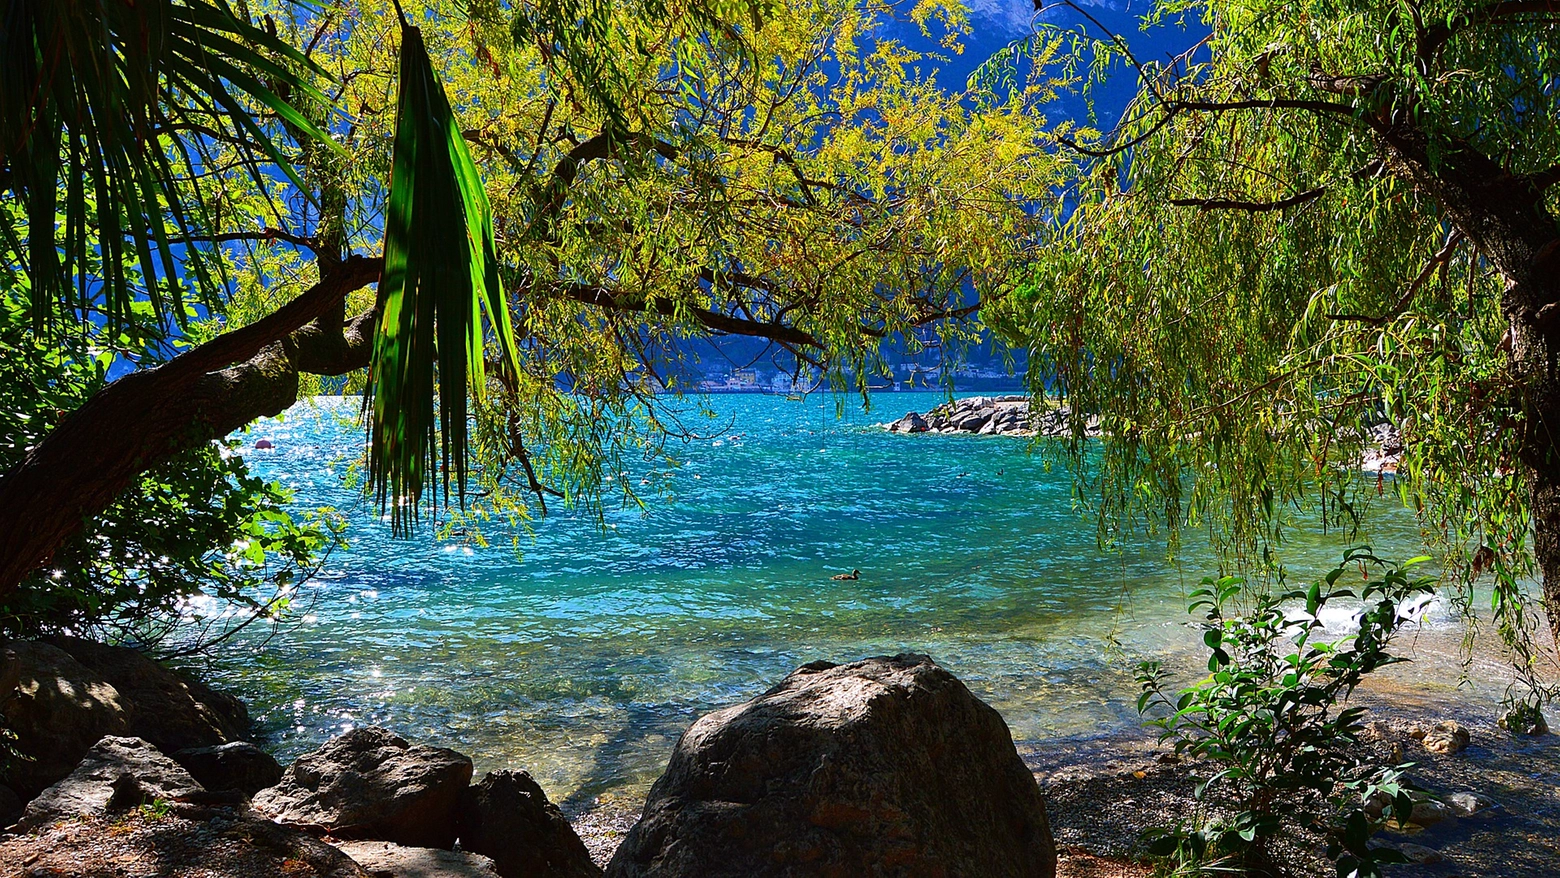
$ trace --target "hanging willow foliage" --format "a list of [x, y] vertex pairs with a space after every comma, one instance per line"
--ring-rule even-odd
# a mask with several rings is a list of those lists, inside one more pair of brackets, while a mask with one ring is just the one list
[[390, 507], [393, 532], [404, 535], [416, 521], [429, 471], [442, 473], [444, 502], [448, 502], [452, 474], [463, 505], [467, 472], [468, 387], [480, 400], [485, 383], [483, 326], [476, 313], [485, 308], [510, 373], [518, 372], [512, 326], [500, 283], [490, 208], [483, 186], [448, 101], [425, 49], [420, 30], [403, 22], [397, 118], [385, 228], [384, 269], [379, 288], [380, 318], [364, 405], [369, 415], [369, 473], [380, 508]]

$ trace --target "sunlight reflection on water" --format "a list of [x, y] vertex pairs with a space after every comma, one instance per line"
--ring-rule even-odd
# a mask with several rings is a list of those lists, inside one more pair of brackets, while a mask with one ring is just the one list
[[[585, 516], [554, 515], [521, 541], [522, 558], [497, 538], [495, 548], [390, 539], [388, 527], [345, 481], [362, 434], [349, 420], [357, 401], [305, 403], [241, 437], [257, 472], [298, 484], [300, 506], [334, 505], [351, 517], [350, 545], [300, 597], [307, 614], [266, 646], [251, 638], [219, 657], [207, 673], [245, 696], [269, 746], [289, 758], [354, 725], [385, 724], [416, 740], [452, 746], [475, 757], [478, 769], [525, 768], [565, 802], [624, 784], [645, 785], [660, 772], [678, 733], [710, 708], [754, 696], [801, 663], [907, 651], [929, 652], [1002, 712], [1020, 742], [1114, 731], [1135, 724], [1133, 668], [1143, 658], [1185, 658], [1198, 639], [1187, 625], [1184, 596], [1213, 565], [1208, 555], [1190, 551], [1179, 569], [1163, 561], [1163, 545], [1147, 538], [1116, 553], [1099, 550], [1092, 523], [1074, 510], [1068, 476], [1052, 470], [1020, 440], [997, 437], [894, 435], [871, 425], [937, 403], [935, 393], [876, 396], [877, 411], [836, 420], [833, 400], [725, 396], [714, 403], [733, 425], [726, 439], [691, 443], [677, 452], [684, 465], [666, 474], [672, 493], [645, 512], [611, 511], [604, 530]], [[1443, 607], [1427, 614], [1439, 660], [1403, 673], [1408, 684], [1449, 692], [1461, 672], [1444, 655], [1457, 630]], [[1375, 544], [1387, 558], [1417, 553], [1412, 516], [1382, 504]], [[1291, 566], [1318, 572], [1340, 556], [1344, 543], [1307, 535], [1290, 546]], [[830, 574], [860, 568], [860, 581], [834, 582]], [[1464, 698], [1498, 698], [1501, 687], [1490, 686]], [[260, 438], [276, 448], [253, 453]]]

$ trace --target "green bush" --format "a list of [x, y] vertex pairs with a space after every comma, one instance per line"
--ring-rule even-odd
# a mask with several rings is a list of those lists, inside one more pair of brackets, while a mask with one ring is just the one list
[[[1340, 878], [1380, 876], [1382, 865], [1404, 861], [1395, 849], [1370, 847], [1369, 838], [1384, 821], [1412, 811], [1401, 767], [1376, 765], [1359, 739], [1364, 708], [1343, 706], [1366, 675], [1403, 659], [1390, 653], [1391, 640], [1405, 620], [1404, 602], [1433, 591], [1433, 579], [1411, 575], [1425, 557], [1394, 565], [1361, 548], [1347, 552], [1341, 565], [1305, 590], [1252, 590], [1239, 577], [1205, 578], [1192, 596], [1190, 612], [1204, 615], [1209, 677], [1173, 693], [1167, 688], [1169, 672], [1156, 661], [1140, 665], [1138, 709], [1178, 753], [1215, 769], [1195, 786], [1201, 814], [1192, 824], [1158, 834], [1149, 847], [1181, 874], [1230, 873], [1277, 876], [1286, 872], [1275, 856], [1274, 843], [1299, 827], [1323, 836]], [[1324, 628], [1318, 616], [1325, 606], [1354, 598], [1362, 601], [1358, 633], [1331, 642], [1316, 639]], [[1345, 575], [1365, 573], [1359, 593], [1339, 586]], [[1389, 801], [1379, 818], [1366, 812], [1364, 801]]]
[[[104, 514], [84, 523], [82, 531], [0, 605], [0, 635], [20, 638], [64, 631], [155, 648], [176, 632], [179, 651], [201, 648], [258, 619], [274, 619], [287, 608], [298, 584], [311, 575], [340, 538], [339, 518], [322, 511], [297, 520], [286, 509], [292, 495], [279, 485], [255, 477], [228, 445], [212, 444], [183, 453], [141, 475]], [[17, 464], [69, 412], [106, 383], [106, 368], [135, 341], [126, 336], [108, 340], [90, 323], [61, 338], [39, 340], [16, 299], [0, 295], [0, 473]], [[214, 599], [223, 612], [201, 619], [191, 600], [203, 595]]]

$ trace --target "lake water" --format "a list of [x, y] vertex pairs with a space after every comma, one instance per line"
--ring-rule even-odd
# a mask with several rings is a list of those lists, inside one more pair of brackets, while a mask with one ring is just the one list
[[[1181, 566], [1166, 563], [1163, 542], [1148, 537], [1117, 552], [1099, 549], [1092, 521], [1073, 506], [1069, 475], [1049, 468], [1024, 440], [999, 437], [889, 434], [874, 424], [937, 404], [937, 393], [877, 395], [870, 414], [855, 408], [839, 418], [833, 397], [716, 396], [720, 435], [681, 447], [670, 495], [639, 509], [608, 512], [604, 529], [592, 517], [555, 512], [520, 541], [521, 557], [502, 539], [491, 549], [419, 538], [396, 541], [347, 476], [362, 433], [347, 420], [357, 400], [318, 400], [240, 436], [255, 471], [296, 488], [300, 507], [333, 504], [350, 517], [349, 545], [301, 595], [307, 614], [266, 643], [255, 637], [214, 658], [206, 674], [245, 697], [268, 746], [289, 758], [354, 725], [388, 725], [414, 741], [447, 745], [474, 756], [478, 770], [525, 767], [565, 804], [618, 787], [640, 788], [659, 774], [678, 734], [704, 711], [755, 696], [802, 663], [909, 651], [928, 652], [1002, 712], [1018, 741], [1108, 733], [1135, 726], [1133, 666], [1145, 657], [1188, 656], [1198, 636], [1187, 624], [1184, 596], [1214, 564], [1190, 536]], [[1388, 558], [1418, 553], [1413, 517], [1384, 503], [1373, 543]], [[1465, 676], [1443, 644], [1412, 683], [1439, 698]], [[1286, 557], [1297, 569], [1320, 570], [1338, 558], [1345, 544], [1317, 537], [1296, 542]], [[831, 574], [860, 569], [858, 581], [832, 582]], [[1454, 631], [1457, 624], [1432, 611], [1432, 623]]]

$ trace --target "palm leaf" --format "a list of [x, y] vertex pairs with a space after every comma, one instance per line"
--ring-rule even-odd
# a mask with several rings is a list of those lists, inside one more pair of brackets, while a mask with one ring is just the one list
[[179, 177], [190, 170], [183, 131], [199, 130], [237, 148], [242, 161], [258, 174], [260, 165], [275, 165], [297, 182], [288, 160], [240, 99], [263, 108], [332, 149], [337, 145], [276, 92], [323, 100], [310, 77], [320, 73], [297, 49], [239, 19], [224, 0], [0, 0], [0, 191], [10, 190], [24, 210], [26, 247], [6, 214], [0, 254], [26, 264], [34, 322], [71, 321], [83, 310], [102, 310], [112, 327], [129, 323], [131, 302], [145, 295], [159, 314], [182, 321], [191, 280], [201, 303], [215, 305], [221, 295], [220, 266], [207, 252], [182, 242], [212, 227], [205, 203]]
[[442, 476], [444, 501], [448, 504], [452, 477], [462, 505], [467, 474], [467, 391], [481, 395], [485, 384], [483, 327], [478, 314], [486, 310], [508, 369], [518, 371], [511, 323], [499, 279], [490, 207], [449, 102], [428, 58], [419, 29], [403, 22], [398, 107], [385, 231], [384, 267], [379, 289], [380, 317], [364, 405], [369, 417], [369, 479], [382, 510], [390, 506], [393, 533], [406, 534], [418, 518], [427, 478], [437, 470]]

